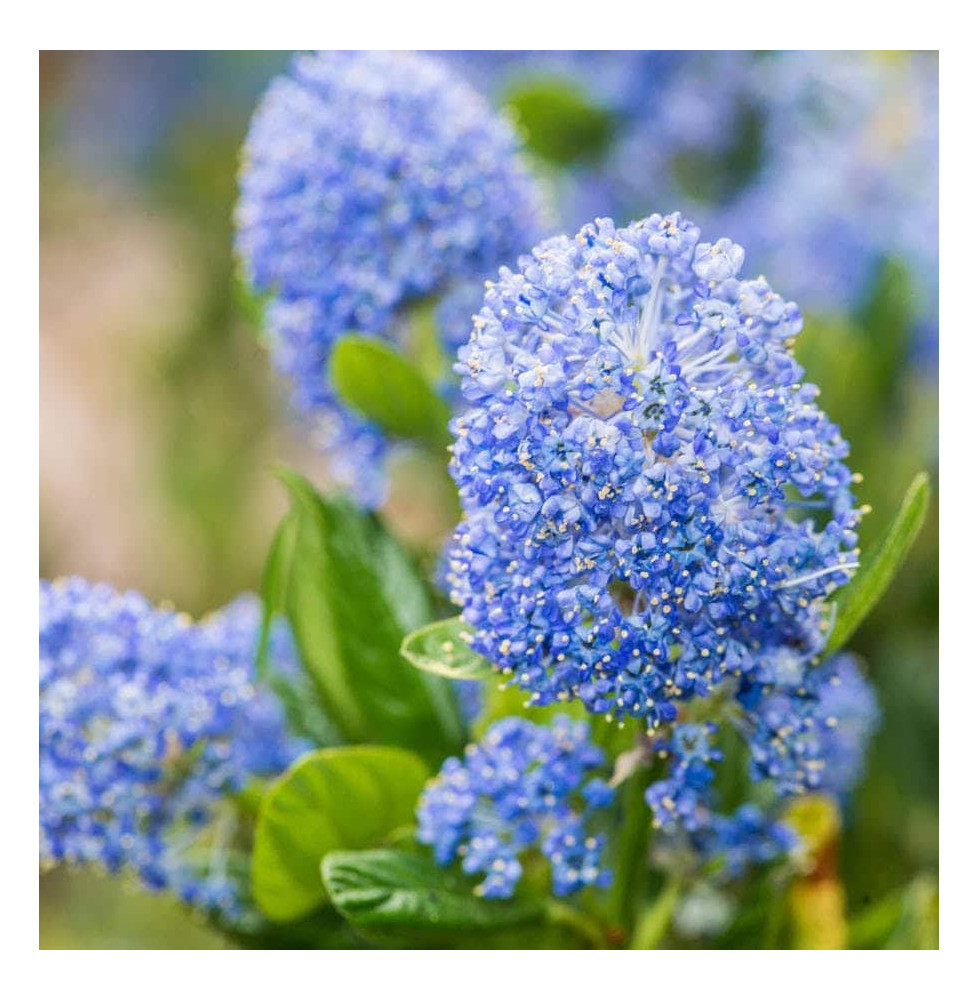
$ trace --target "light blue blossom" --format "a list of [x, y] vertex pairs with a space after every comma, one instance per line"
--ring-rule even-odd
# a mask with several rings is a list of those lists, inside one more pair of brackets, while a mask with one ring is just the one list
[[784, 858], [797, 841], [789, 828], [753, 803], [742, 804], [730, 816], [715, 812], [713, 789], [716, 764], [724, 759], [723, 754], [712, 745], [717, 726], [705, 723], [677, 725], [668, 739], [658, 742], [658, 755], [668, 761], [668, 776], [650, 785], [645, 797], [653, 816], [653, 824], [663, 838], [657, 845], [657, 856], [676, 865], [678, 856], [708, 868], [721, 880], [740, 877], [752, 866], [765, 864]]
[[433, 847], [437, 862], [444, 866], [459, 858], [466, 874], [485, 876], [475, 891], [486, 898], [505, 898], [511, 896], [522, 874], [521, 854], [535, 847], [550, 861], [554, 895], [565, 896], [589, 885], [607, 886], [611, 874], [601, 866], [606, 837], [594, 830], [596, 812], [611, 805], [612, 790], [592, 772], [604, 763], [604, 753], [589, 742], [587, 724], [559, 717], [547, 728], [515, 717], [493, 723], [483, 740], [466, 748], [464, 759], [450, 758], [426, 789], [418, 805], [418, 839]]
[[266, 315], [274, 363], [292, 381], [294, 403], [329, 456], [333, 477], [351, 486], [361, 502], [375, 506], [383, 497], [385, 440], [378, 429], [343, 406], [327, 380], [330, 349], [339, 336], [351, 331], [379, 335], [399, 344], [405, 339], [404, 312], [413, 303], [483, 280], [500, 264], [528, 248], [540, 234], [544, 214], [540, 191], [518, 156], [516, 135], [476, 92], [434, 59], [403, 52], [334, 52], [297, 56], [289, 74], [274, 81], [254, 116], [245, 148], [237, 220], [237, 248], [252, 286], [272, 297]]
[[[185, 615], [151, 605], [141, 595], [74, 578], [40, 582], [40, 858], [46, 862], [100, 865], [111, 871], [132, 870], [149, 889], [168, 888], [199, 908], [218, 911], [233, 920], [245, 906], [229, 867], [229, 851], [238, 819], [228, 796], [242, 789], [250, 777], [279, 773], [305, 747], [287, 734], [281, 707], [254, 682], [254, 655], [261, 617], [258, 599], [246, 596], [196, 625]], [[274, 636], [271, 655], [275, 669], [294, 670], [289, 636]]]
[[603, 218], [574, 237], [547, 240], [492, 282], [457, 366], [469, 408], [455, 419], [452, 470], [465, 514], [449, 552], [448, 583], [473, 631], [475, 647], [541, 705], [572, 696], [595, 712], [644, 718], [651, 727], [675, 717], [677, 701], [707, 694], [721, 678], [751, 673], [762, 650], [788, 644], [812, 654], [824, 641], [821, 599], [851, 578], [860, 513], [851, 495], [846, 442], [816, 405], [817, 388], [807, 384], [790, 348], [803, 323], [797, 307], [776, 295], [763, 279], [741, 280], [736, 276], [744, 251], [729, 240], [704, 244], [697, 226], [677, 215], [654, 216], [621, 229]]
[[839, 655], [823, 665], [803, 670], [800, 658], [791, 651], [782, 651], [780, 668], [772, 670], [766, 658], [753, 679], [744, 684], [738, 698], [747, 712], [752, 774], [755, 780], [771, 779], [780, 795], [793, 795], [818, 790], [842, 797], [856, 784], [862, 773], [868, 743], [879, 723], [879, 709], [874, 690], [850, 655]]

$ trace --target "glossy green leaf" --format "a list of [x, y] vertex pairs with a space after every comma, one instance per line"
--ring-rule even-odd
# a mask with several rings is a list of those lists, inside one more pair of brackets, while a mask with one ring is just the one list
[[406, 751], [390, 747], [359, 746], [318, 750], [304, 756], [267, 789], [260, 806], [252, 862], [252, 892], [264, 915], [276, 921], [295, 920], [327, 902], [320, 875], [320, 860], [331, 850], [376, 846], [399, 827], [412, 822], [416, 803], [428, 774], [422, 760]]
[[332, 903], [361, 934], [378, 943], [407, 943], [415, 945], [441, 945], [490, 947], [505, 944], [518, 947], [513, 931], [542, 920], [543, 905], [536, 899], [484, 900], [473, 893], [473, 883], [451, 869], [441, 868], [427, 855], [405, 850], [380, 849], [374, 850], [330, 853], [323, 859], [322, 876]]
[[363, 513], [343, 496], [322, 497], [305, 479], [292, 472], [281, 473], [292, 495], [298, 526], [286, 597], [287, 612], [305, 667], [314, 679], [327, 714], [349, 742], [387, 742], [414, 750], [434, 765], [461, 748], [465, 733], [449, 682], [412, 669], [398, 653], [406, 631], [430, 617], [427, 590], [400, 548], [375, 517]]
[[420, 440], [435, 447], [447, 446], [451, 440], [448, 430], [451, 409], [434, 391], [423, 375], [403, 356], [381, 340], [347, 333], [333, 347], [330, 364], [330, 376], [340, 398], [391, 436]]
[[910, 484], [900, 507], [885, 536], [862, 561], [862, 566], [851, 581], [840, 591], [836, 602], [836, 618], [826, 649], [828, 654], [843, 647], [884, 594], [906, 557], [925, 520], [930, 498], [929, 478], [926, 473], [919, 473]]
[[324, 710], [311, 677], [303, 672], [285, 675], [274, 670], [269, 658], [273, 624], [277, 616], [285, 614], [288, 583], [300, 518], [290, 511], [283, 519], [276, 532], [263, 572], [261, 586], [263, 612], [256, 658], [257, 675], [276, 695], [283, 706], [289, 725], [293, 732], [309, 740], [316, 746], [328, 746], [339, 742], [339, 734]]
[[455, 680], [485, 680], [494, 678], [495, 673], [490, 663], [471, 648], [468, 627], [460, 616], [435, 622], [413, 631], [405, 637], [400, 650], [402, 656], [420, 670]]

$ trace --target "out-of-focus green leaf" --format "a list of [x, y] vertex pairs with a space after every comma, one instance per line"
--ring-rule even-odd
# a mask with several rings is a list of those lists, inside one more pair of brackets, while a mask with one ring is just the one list
[[667, 880], [656, 898], [639, 919], [630, 948], [641, 950], [649, 950], [657, 948], [669, 930], [680, 895], [682, 883], [678, 876]]
[[488, 680], [495, 676], [492, 666], [486, 659], [472, 649], [469, 644], [471, 637], [462, 618], [456, 617], [432, 623], [410, 633], [405, 637], [400, 650], [402, 656], [418, 669], [454, 680]]
[[298, 526], [286, 597], [288, 615], [304, 665], [313, 678], [328, 715], [349, 742], [388, 742], [416, 751], [433, 765], [461, 748], [465, 731], [449, 682], [412, 669], [398, 653], [407, 629], [428, 617], [426, 589], [395, 542], [376, 518], [365, 514], [342, 496], [323, 497], [300, 475], [286, 471], [280, 474], [292, 495]]
[[434, 391], [419, 370], [394, 349], [380, 340], [350, 333], [341, 337], [333, 347], [330, 364], [330, 375], [337, 392], [345, 402], [392, 436], [418, 440], [434, 447], [447, 446], [451, 440], [447, 425], [451, 415], [449, 407]]
[[556, 77], [540, 76], [522, 80], [505, 95], [503, 103], [512, 110], [524, 135], [527, 148], [546, 161], [559, 165], [600, 160], [607, 151], [615, 130], [615, 120], [611, 113], [593, 104], [581, 90], [568, 81]]
[[861, 568], [852, 580], [841, 590], [836, 601], [836, 620], [825, 651], [830, 653], [842, 648], [883, 595], [906, 557], [925, 520], [930, 498], [929, 476], [922, 472], [914, 478], [885, 537], [864, 560]]
[[332, 850], [376, 846], [395, 829], [412, 821], [415, 805], [428, 774], [421, 759], [404, 750], [388, 747], [358, 746], [321, 750], [305, 755], [267, 789], [260, 806], [252, 862], [252, 892], [264, 915], [276, 921], [296, 920], [327, 902], [320, 874], [320, 864], [324, 855]]
[[939, 948], [939, 893], [936, 879], [928, 875], [922, 875], [917, 877], [904, 894], [901, 917], [891, 936], [886, 940], [885, 948], [892, 949], [935, 950]]
[[260, 678], [265, 679], [267, 675], [267, 658], [272, 625], [276, 614], [284, 611], [288, 578], [298, 527], [298, 518], [290, 511], [281, 521], [274, 536], [263, 570], [260, 589], [263, 605], [263, 612], [257, 654], [257, 671]]
[[264, 329], [266, 307], [271, 295], [258, 293], [248, 282], [241, 272], [239, 268], [235, 268], [232, 280], [232, 297], [237, 310], [247, 323], [257, 331], [261, 333]]
[[900, 949], [931, 950], [939, 948], [939, 899], [936, 879], [928, 875], [920, 875], [909, 885], [887, 895], [861, 912], [850, 921], [848, 945], [849, 949]]
[[912, 273], [902, 261], [892, 257], [880, 260], [868, 294], [857, 314], [857, 321], [862, 328], [870, 347], [869, 359], [864, 368], [865, 377], [873, 380], [877, 413], [894, 399], [894, 389], [900, 384], [900, 377], [905, 367], [915, 319], [914, 285]]
[[542, 921], [543, 907], [539, 900], [527, 898], [507, 900], [483, 900], [473, 893], [473, 885], [451, 869], [439, 868], [429, 856], [405, 850], [380, 849], [376, 850], [334, 852], [323, 858], [322, 875], [331, 903], [346, 917], [357, 931], [378, 944], [465, 947], [520, 947], [527, 926]]

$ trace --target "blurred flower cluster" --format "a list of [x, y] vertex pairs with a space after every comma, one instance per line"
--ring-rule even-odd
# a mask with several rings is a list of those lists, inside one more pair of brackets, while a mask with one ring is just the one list
[[[254, 663], [261, 613], [258, 600], [246, 594], [198, 624], [171, 610], [156, 608], [136, 592], [119, 593], [104, 584], [71, 578], [40, 583], [40, 855], [43, 862], [96, 863], [111, 871], [132, 869], [149, 888], [169, 888], [195, 906], [239, 918], [244, 901], [228, 867], [237, 820], [226, 798], [242, 791], [250, 780], [282, 771], [303, 749], [303, 744], [287, 733], [283, 709], [267, 688], [257, 684]], [[271, 669], [292, 675], [297, 669], [290, 636], [279, 627], [272, 642]]]

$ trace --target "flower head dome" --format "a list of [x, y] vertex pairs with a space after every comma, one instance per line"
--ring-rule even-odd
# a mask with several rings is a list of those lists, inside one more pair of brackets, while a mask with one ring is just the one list
[[817, 388], [806, 384], [789, 348], [802, 323], [797, 307], [775, 295], [763, 279], [738, 279], [744, 251], [728, 239], [704, 244], [695, 225], [677, 215], [652, 217], [620, 229], [606, 218], [585, 227], [576, 237], [547, 240], [491, 285], [457, 367], [470, 408], [455, 419], [453, 470], [465, 512], [449, 554], [448, 584], [473, 631], [475, 647], [541, 703], [579, 697], [591, 711], [646, 718], [651, 725], [674, 716], [676, 700], [707, 693], [723, 676], [751, 671], [757, 652], [778, 644], [813, 652], [822, 642], [819, 600], [852, 573], [859, 511], [853, 506], [845, 442], [815, 403]]
[[[151, 888], [170, 888], [195, 905], [234, 916], [242, 902], [225, 866], [234, 811], [223, 817], [221, 798], [241, 788], [249, 776], [279, 773], [304, 747], [287, 734], [281, 706], [255, 685], [253, 664], [261, 615], [257, 598], [242, 598], [196, 625], [185, 615], [154, 607], [136, 592], [120, 593], [108, 586], [73, 578], [40, 583], [40, 856], [45, 861], [99, 864], [112, 871], [126, 867]], [[275, 667], [294, 669], [289, 635], [273, 637], [272, 657]]]
[[383, 494], [383, 477], [369, 472], [383, 454], [384, 440], [376, 428], [342, 407], [325, 373], [332, 344], [346, 332], [373, 333], [397, 340], [402, 309], [413, 301], [441, 294], [457, 284], [478, 281], [531, 245], [539, 237], [543, 211], [539, 191], [519, 157], [515, 132], [466, 83], [433, 59], [405, 52], [334, 52], [297, 56], [290, 73], [274, 81], [254, 117], [245, 148], [237, 220], [237, 248], [253, 287], [274, 297], [268, 315], [275, 364], [293, 381], [297, 408], [312, 418], [338, 478], [351, 484], [363, 502], [377, 503]]

